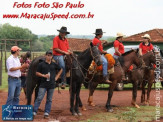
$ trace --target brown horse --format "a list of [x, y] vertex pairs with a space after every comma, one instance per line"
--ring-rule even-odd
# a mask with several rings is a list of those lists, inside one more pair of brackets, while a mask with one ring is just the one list
[[[153, 65], [150, 64], [155, 64], [156, 60], [155, 55], [156, 54], [152, 51], [149, 52], [142, 56], [144, 63], [145, 61], [145, 68], [136, 68], [129, 72], [128, 71], [129, 81], [130, 82], [133, 84], [132, 101], [131, 104], [135, 106], [136, 108], [140, 108], [139, 105], [136, 104], [136, 100], [137, 94], [138, 84], [141, 84], [142, 90], [142, 99], [144, 98], [143, 102], [142, 100], [143, 103], [145, 99], [145, 93], [144, 95], [145, 91], [144, 93], [145, 89], [145, 84], [147, 79], [148, 83], [148, 90], [147, 94], [148, 98], [148, 103], [149, 101], [149, 97], [151, 89], [152, 84], [154, 80], [154, 74]], [[147, 75], [148, 74], [150, 75]]]
[[[121, 64], [122, 68], [118, 65], [115, 65], [114, 68], [114, 73], [109, 75], [111, 76], [108, 78], [112, 81], [112, 85], [111, 83], [108, 95], [108, 99], [106, 105], [106, 107], [107, 111], [112, 112], [113, 110], [110, 104], [114, 89], [117, 83], [121, 82], [122, 76], [122, 70], [124, 70], [126, 72], [132, 64], [134, 64], [138, 67], [141, 67], [142, 65], [142, 60], [143, 59], [139, 58], [138, 54], [138, 50], [132, 50], [130, 51], [129, 51], [123, 54], [122, 55], [119, 59]], [[102, 79], [102, 75], [95, 75], [95, 76], [91, 83], [90, 81], [89, 88], [89, 96], [88, 101], [89, 105], [90, 105], [94, 106], [93, 99], [93, 94], [95, 89], [99, 83], [99, 82], [103, 82], [100, 80]]]

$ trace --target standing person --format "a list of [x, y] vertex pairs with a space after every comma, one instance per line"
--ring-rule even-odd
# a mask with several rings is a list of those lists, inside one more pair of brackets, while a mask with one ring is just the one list
[[[125, 51], [124, 50], [124, 46], [122, 42], [124, 35], [121, 33], [117, 33], [116, 40], [114, 42], [114, 46], [115, 52], [113, 56], [115, 59], [119, 59], [117, 58], [122, 55]], [[120, 65], [122, 74], [122, 80], [125, 81], [126, 81], [125, 74], [121, 66]]]
[[[26, 95], [26, 78], [28, 70], [29, 67], [28, 67], [24, 69], [21, 69], [21, 89], [25, 90], [24, 91], [25, 97]], [[30, 56], [31, 58], [31, 53], [30, 52], [26, 52], [26, 54], [21, 56], [20, 61], [21, 65], [25, 63], [30, 64], [31, 63]]]
[[71, 53], [71, 51], [69, 49], [69, 44], [66, 38], [66, 35], [71, 33], [67, 31], [67, 27], [61, 27], [61, 29], [56, 31], [59, 31], [59, 35], [54, 38], [53, 41], [53, 57], [54, 59], [59, 65], [63, 70], [62, 74], [61, 75], [61, 88], [64, 89], [65, 89], [66, 78], [65, 73], [66, 75], [66, 69], [64, 60], [64, 56], [66, 55], [70, 55]]
[[149, 34], [144, 34], [146, 35], [142, 36], [143, 40], [143, 42], [139, 44], [139, 54], [142, 56], [148, 52], [149, 51], [153, 50], [153, 45], [151, 43], [151, 39]]
[[98, 48], [101, 54], [101, 59], [103, 63], [102, 62], [103, 68], [103, 74], [104, 80], [105, 82], [110, 84], [111, 83], [113, 82], [109, 80], [108, 67], [108, 62], [104, 55], [104, 54], [108, 53], [107, 52], [103, 50], [102, 42], [100, 40], [101, 37], [102, 39], [103, 33], [106, 33], [101, 30], [103, 29], [96, 29], [96, 32], [94, 34], [96, 35], [94, 39], [92, 41], [93, 45], [98, 46]]
[[8, 58], [6, 62], [8, 73], [8, 96], [7, 100], [6, 105], [18, 105], [19, 103], [19, 99], [21, 88], [21, 80], [20, 78], [21, 74], [20, 69], [24, 69], [24, 68], [28, 67], [28, 64], [24, 63], [21, 67], [21, 65], [20, 61], [18, 57], [20, 53], [21, 48], [20, 48], [17, 46], [13, 46], [11, 49], [11, 54], [9, 58]]
[[[40, 76], [40, 82], [42, 83], [40, 83], [38, 95], [35, 101], [34, 106], [33, 115], [35, 116], [37, 113], [39, 107], [43, 98], [44, 98], [45, 93], [47, 92], [46, 104], [45, 105], [44, 118], [48, 118], [49, 116], [49, 114], [51, 110], [52, 99], [55, 86], [55, 82], [60, 76], [62, 72], [62, 70], [59, 65], [55, 64], [57, 63], [52, 62], [52, 56], [53, 56], [51, 51], [47, 51], [46, 54], [45, 59], [46, 57], [45, 61], [42, 62], [38, 65], [36, 74], [39, 78]], [[56, 76], [56, 70], [59, 70], [58, 74]]]

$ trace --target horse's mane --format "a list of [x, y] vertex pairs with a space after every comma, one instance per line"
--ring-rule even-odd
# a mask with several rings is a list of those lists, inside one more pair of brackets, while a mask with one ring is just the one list
[[121, 55], [124, 56], [125, 56], [133, 52], [135, 50], [132, 50], [128, 51]]
[[[135, 51], [135, 50], [132, 50], [128, 51], [121, 55], [118, 59], [118, 60], [123, 67], [124, 64], [124, 57], [122, 56], [125, 56]], [[138, 49], [136, 49], [136, 53], [137, 51], [138, 53]]]
[[89, 49], [88, 47], [87, 49], [82, 52], [78, 55], [78, 59], [79, 58], [85, 55], [86, 53]]

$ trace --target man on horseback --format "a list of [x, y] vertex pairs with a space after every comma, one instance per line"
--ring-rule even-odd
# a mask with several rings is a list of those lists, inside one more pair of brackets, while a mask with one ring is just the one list
[[151, 39], [149, 34], [145, 34], [143, 37], [142, 35], [143, 41], [144, 42], [140, 43], [139, 48], [139, 53], [141, 56], [145, 54], [149, 51], [153, 50], [153, 45], [150, 43]]
[[103, 63], [102, 62], [103, 68], [103, 75], [105, 82], [110, 84], [111, 83], [113, 82], [109, 80], [108, 67], [108, 62], [104, 55], [104, 54], [108, 53], [107, 52], [103, 50], [102, 42], [100, 40], [101, 37], [102, 39], [103, 33], [106, 33], [101, 30], [103, 29], [96, 29], [96, 32], [94, 34], [96, 35], [94, 39], [92, 41], [93, 45], [98, 46], [98, 48], [101, 54], [101, 59]]
[[[124, 50], [124, 46], [122, 42], [122, 40], [124, 36], [122, 33], [117, 33], [116, 40], [114, 42], [114, 46], [115, 52], [113, 56], [116, 60], [117, 59], [125, 52]], [[122, 76], [122, 80], [125, 81], [126, 81], [125, 74], [122, 68], [121, 67], [121, 71], [123, 75]]]
[[66, 78], [65, 74], [67, 73], [65, 73], [66, 71], [64, 59], [64, 55], [70, 55], [72, 53], [69, 49], [69, 45], [67, 39], [64, 37], [68, 34], [69, 34], [71, 33], [67, 31], [67, 27], [61, 27], [61, 29], [56, 31], [59, 31], [59, 35], [54, 38], [53, 41], [53, 57], [54, 59], [59, 65], [63, 70], [62, 74], [61, 75], [61, 88], [64, 89], [65, 89]]

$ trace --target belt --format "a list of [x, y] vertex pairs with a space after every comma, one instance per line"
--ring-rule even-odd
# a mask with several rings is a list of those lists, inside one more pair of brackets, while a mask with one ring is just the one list
[[9, 75], [8, 78], [15, 79], [20, 79], [20, 77], [14, 77]]

